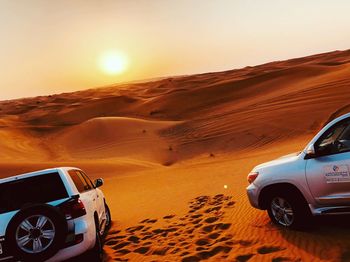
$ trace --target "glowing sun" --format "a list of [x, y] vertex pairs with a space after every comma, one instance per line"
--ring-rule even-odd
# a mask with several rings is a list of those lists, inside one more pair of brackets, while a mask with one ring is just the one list
[[107, 74], [112, 75], [120, 74], [126, 71], [128, 67], [128, 58], [124, 53], [116, 51], [107, 51], [102, 54], [99, 59], [99, 66], [102, 71]]

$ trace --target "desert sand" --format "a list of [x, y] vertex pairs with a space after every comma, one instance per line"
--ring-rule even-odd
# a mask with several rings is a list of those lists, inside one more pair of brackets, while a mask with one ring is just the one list
[[249, 204], [245, 193], [247, 173], [257, 164], [294, 152], [302, 150], [310, 138], [329, 120], [350, 110], [350, 51], [336, 51], [328, 53], [221, 72], [166, 78], [140, 83], [121, 84], [71, 93], [13, 100], [0, 102], [0, 172], [2, 177], [54, 166], [76, 166], [82, 168], [93, 178], [102, 177], [105, 181], [103, 188], [112, 212], [113, 226], [105, 240], [106, 261], [228, 261], [350, 261], [350, 236], [349, 217], [322, 218], [316, 220], [316, 228], [303, 232], [282, 229], [271, 224], [266, 213], [252, 208]]

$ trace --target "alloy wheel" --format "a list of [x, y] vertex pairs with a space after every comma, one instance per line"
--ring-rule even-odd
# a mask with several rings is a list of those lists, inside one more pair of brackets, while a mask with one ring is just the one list
[[276, 197], [272, 199], [271, 204], [271, 208], [272, 214], [275, 220], [281, 225], [287, 227], [291, 226], [294, 220], [294, 214], [293, 210], [291, 206], [287, 200], [281, 197]]
[[16, 242], [19, 248], [24, 252], [33, 254], [40, 253], [46, 250], [52, 243], [56, 234], [55, 227], [52, 221], [47, 217], [43, 215], [35, 215], [27, 218], [22, 221], [18, 226], [16, 230]]

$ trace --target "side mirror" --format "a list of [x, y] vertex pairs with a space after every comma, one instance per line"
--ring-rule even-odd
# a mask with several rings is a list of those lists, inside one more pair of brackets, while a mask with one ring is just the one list
[[306, 154], [305, 159], [307, 159], [312, 158], [316, 156], [316, 152], [315, 149], [314, 144], [311, 144], [306, 150]]
[[95, 180], [94, 183], [95, 187], [97, 188], [102, 186], [104, 182], [102, 178], [99, 178]]

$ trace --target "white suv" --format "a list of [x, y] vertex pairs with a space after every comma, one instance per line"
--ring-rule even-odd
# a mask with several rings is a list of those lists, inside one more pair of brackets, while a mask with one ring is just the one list
[[0, 180], [0, 261], [14, 258], [21, 261], [62, 261], [86, 252], [90, 252], [89, 257], [93, 261], [99, 261], [102, 257], [102, 236], [111, 224], [111, 216], [102, 191], [98, 189], [103, 183], [103, 179], [98, 179], [93, 183], [81, 169], [64, 167], [44, 170], [6, 178]]
[[270, 162], [259, 165], [252, 170], [248, 177], [248, 181], [250, 184], [247, 188], [248, 197], [252, 206], [261, 209], [267, 209], [269, 216], [274, 223], [287, 227], [293, 228], [302, 227], [311, 221], [312, 216], [319, 215], [350, 214], [350, 175], [349, 171], [350, 165], [350, 112], [330, 122], [313, 138], [302, 152], [286, 156]]

